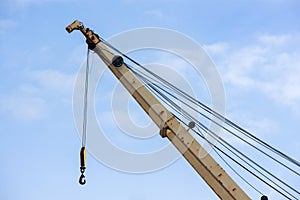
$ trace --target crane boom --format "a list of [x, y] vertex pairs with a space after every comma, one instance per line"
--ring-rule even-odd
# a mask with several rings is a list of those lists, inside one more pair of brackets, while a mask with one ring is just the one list
[[88, 45], [102, 60], [138, 103], [153, 121], [160, 128], [160, 134], [163, 138], [167, 137], [170, 141], [211, 188], [219, 197], [220, 199], [231, 200], [250, 200], [250, 198], [213, 158], [197, 141], [189, 132], [165, 106], [146, 88], [128, 68], [126, 64], [123, 62], [123, 58], [112, 53], [110, 49], [99, 39], [99, 36], [89, 29], [84, 27], [79, 21], [75, 20], [73, 23], [66, 27], [66, 29], [69, 33], [76, 29], [76, 30], [80, 30], [85, 37]]

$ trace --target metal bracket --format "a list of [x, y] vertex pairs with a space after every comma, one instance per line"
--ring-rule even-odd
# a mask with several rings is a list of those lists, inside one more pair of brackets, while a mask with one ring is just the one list
[[167, 133], [168, 127], [164, 127], [160, 130], [160, 134], [162, 138], [163, 138], [167, 137]]

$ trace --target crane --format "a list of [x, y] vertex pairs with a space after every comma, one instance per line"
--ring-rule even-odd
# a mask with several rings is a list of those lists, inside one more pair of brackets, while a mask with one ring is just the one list
[[[65, 28], [70, 33], [74, 30], [79, 30], [83, 34], [90, 49], [95, 52], [127, 90], [158, 127], [162, 138], [167, 138], [172, 143], [188, 162], [204, 180], [220, 199], [231, 200], [250, 200], [250, 197], [246, 193], [229, 175], [216, 161], [198, 142], [181, 123], [142, 83], [128, 68], [122, 56], [114, 54], [106, 44], [102, 42], [102, 41], [98, 35], [88, 28], [85, 28], [83, 24], [77, 20], [76, 20]], [[83, 146], [80, 153], [81, 157], [81, 166], [82, 178], [84, 178], [83, 173], [85, 169], [85, 150]], [[267, 196], [262, 196], [260, 200], [267, 200]], [[207, 156], [200, 156], [199, 152], [205, 155]], [[81, 183], [85, 184], [85, 180]], [[193, 125], [191, 122], [191, 128]]]

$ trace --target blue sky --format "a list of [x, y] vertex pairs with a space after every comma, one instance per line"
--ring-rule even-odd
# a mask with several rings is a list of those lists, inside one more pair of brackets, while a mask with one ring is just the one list
[[[76, 131], [72, 110], [72, 93], [76, 75], [85, 58], [86, 50], [84, 40], [79, 33], [68, 35], [64, 28], [75, 19], [79, 19], [105, 38], [133, 28], [158, 27], [173, 29], [190, 37], [202, 45], [214, 62], [224, 83], [226, 98], [226, 115], [231, 119], [289, 155], [300, 161], [300, 140], [297, 126], [300, 121], [300, 35], [299, 12], [300, 2], [296, 0], [193, 1], [173, 0], [152, 1], [148, 0], [93, 1], [69, 0], [3, 0], [0, 6], [0, 60], [1, 79], [0, 110], [2, 137], [2, 144], [0, 148], [1, 162], [1, 177], [0, 198], [13, 200], [20, 199], [28, 200], [61, 198], [76, 199], [87, 198], [142, 200], [157, 199], [185, 199], [189, 198], [218, 199], [203, 181], [182, 158], [168, 167], [153, 173], [139, 174], [129, 174], [116, 171], [96, 161], [92, 156], [88, 155], [87, 185], [83, 187], [78, 185], [80, 140]], [[264, 189], [265, 193], [276, 199], [282, 198], [268, 189]], [[253, 199], [258, 199], [260, 195], [245, 187]], [[300, 180], [290, 177], [291, 182], [295, 184]], [[276, 174], [282, 174], [282, 171], [274, 169]], [[118, 134], [118, 130], [113, 129], [114, 134]], [[132, 108], [136, 109], [133, 103]]]

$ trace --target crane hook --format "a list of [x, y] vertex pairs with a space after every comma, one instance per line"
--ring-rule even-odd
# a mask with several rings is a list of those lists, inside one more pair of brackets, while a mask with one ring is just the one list
[[84, 174], [82, 173], [79, 179], [79, 183], [82, 185], [83, 185], [87, 182], [86, 181]]
[[82, 147], [80, 151], [80, 165], [81, 163], [80, 167], [81, 177], [80, 175], [79, 182], [82, 186], [83, 185], [87, 182], [86, 181], [84, 174], [86, 168], [85, 166], [86, 158], [86, 154], [85, 147]]

